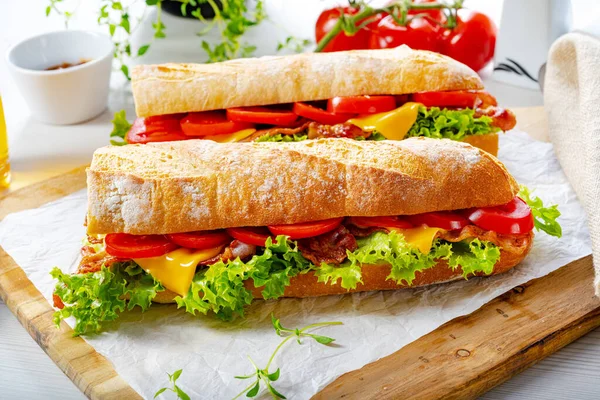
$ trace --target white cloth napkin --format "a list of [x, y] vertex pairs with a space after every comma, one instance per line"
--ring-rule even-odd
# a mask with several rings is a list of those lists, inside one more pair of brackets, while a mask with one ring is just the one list
[[588, 223], [591, 236], [596, 275], [595, 282], [596, 294], [600, 296], [600, 211], [598, 207], [600, 203], [600, 39], [580, 33], [570, 33], [559, 38], [550, 49], [544, 87], [544, 103], [548, 116], [550, 138], [554, 145], [559, 161], [588, 215]]

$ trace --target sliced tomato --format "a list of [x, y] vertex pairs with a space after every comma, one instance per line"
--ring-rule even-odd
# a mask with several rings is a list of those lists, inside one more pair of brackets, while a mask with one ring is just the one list
[[155, 257], [163, 255], [178, 248], [177, 244], [173, 243], [164, 235], [133, 235], [122, 233], [117, 233], [113, 234], [106, 234], [105, 241], [106, 252], [111, 255], [116, 257], [129, 259], [130, 258], [142, 258]]
[[354, 225], [361, 228], [368, 227], [396, 228], [401, 229], [406, 229], [414, 227], [411, 223], [405, 220], [401, 217], [393, 216], [381, 216], [379, 217], [350, 217], [349, 222]]
[[274, 235], [285, 235], [294, 240], [317, 236], [328, 232], [338, 227], [341, 223], [343, 219], [342, 217], [338, 218], [335, 218], [324, 220], [285, 225], [272, 225], [267, 227]]
[[512, 201], [504, 205], [492, 207], [481, 208], [466, 210], [465, 215], [471, 222], [481, 228], [503, 234], [521, 234], [530, 232], [534, 226], [534, 220], [529, 206], [520, 197], [515, 197]]
[[238, 240], [247, 244], [264, 247], [267, 239], [271, 236], [269, 231], [264, 227], [240, 227], [236, 228], [230, 228], [226, 229], [227, 233], [234, 238]]
[[485, 91], [460, 90], [460, 91], [425, 92], [419, 93], [412, 94], [412, 100], [422, 104], [427, 107], [442, 107], [465, 108], [486, 108], [489, 106], [497, 106], [497, 101], [494, 96]]
[[245, 122], [239, 122], [229, 121], [225, 112], [221, 110], [217, 111], [209, 111], [190, 113], [180, 121], [181, 127], [184, 134], [190, 136], [198, 136], [198, 137], [233, 133], [241, 130], [253, 128], [253, 124]]
[[125, 139], [129, 144], [138, 143], [142, 143], [170, 141], [183, 140], [188, 139], [181, 130], [179, 119], [171, 116], [156, 116], [158, 117], [137, 118], [128, 132]]
[[470, 225], [470, 221], [466, 218], [457, 213], [445, 211], [433, 212], [414, 215], [404, 217], [411, 223], [416, 226], [424, 225], [431, 227], [441, 228], [447, 230], [454, 230], [461, 229], [466, 226]]
[[394, 96], [376, 96], [364, 95], [362, 96], [357, 96], [335, 97], [328, 100], [327, 107], [327, 111], [336, 114], [371, 114], [390, 111], [396, 108], [396, 102]]
[[227, 117], [230, 121], [239, 122], [246, 122], [259, 124], [263, 124], [283, 126], [287, 126], [292, 124], [299, 118], [293, 111], [289, 110], [275, 108], [261, 107], [255, 107], [233, 108], [226, 110]]
[[201, 249], [205, 249], [212, 248], [224, 245], [231, 241], [231, 237], [223, 230], [218, 230], [214, 231], [201, 231], [173, 234], [167, 235], [168, 239], [177, 245], [188, 248]]
[[147, 123], [151, 124], [155, 124], [170, 120], [175, 120], [179, 121], [180, 120], [188, 114], [186, 113], [178, 113], [176, 114], [157, 115], [146, 117], [144, 118]]
[[349, 119], [355, 116], [354, 114], [336, 114], [308, 104], [304, 103], [294, 103], [293, 110], [295, 114], [308, 119], [324, 124], [329, 125], [333, 125], [340, 124], [345, 122]]

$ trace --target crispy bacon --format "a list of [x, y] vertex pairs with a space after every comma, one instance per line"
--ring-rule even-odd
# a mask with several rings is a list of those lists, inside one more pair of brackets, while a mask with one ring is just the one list
[[476, 117], [487, 116], [492, 118], [492, 126], [500, 128], [503, 131], [507, 131], [514, 128], [516, 124], [516, 118], [513, 112], [507, 109], [502, 108], [500, 107], [490, 106], [486, 108], [476, 108], [474, 116]]
[[[85, 246], [81, 248], [82, 259], [76, 273], [81, 274], [100, 271], [102, 266], [110, 267], [115, 263], [125, 261], [110, 255], [104, 251], [97, 252], [90, 246]], [[94, 239], [88, 236], [88, 240], [93, 244], [98, 243], [93, 241]]]
[[506, 252], [511, 253], [519, 254], [529, 247], [533, 238], [533, 233], [531, 232], [521, 235], [504, 235], [482, 229], [474, 225], [469, 225], [458, 231], [440, 231], [438, 237], [449, 242], [458, 242], [467, 239], [478, 239], [491, 242], [499, 247]]
[[325, 138], [350, 138], [355, 139], [358, 137], [368, 138], [371, 134], [371, 132], [366, 132], [354, 125], [346, 123], [333, 125], [326, 125], [314, 122], [311, 122], [308, 127], [308, 139]]
[[265, 135], [273, 136], [278, 134], [287, 135], [292, 135], [306, 131], [311, 123], [309, 120], [296, 127], [275, 127], [267, 129], [258, 130], [248, 137], [241, 141], [247, 142], [253, 141]]
[[53, 304], [55, 308], [62, 309], [64, 308], [64, 304], [61, 298], [55, 293], [53, 293]]
[[227, 261], [235, 259], [239, 257], [240, 259], [245, 260], [256, 254], [256, 246], [242, 242], [238, 240], [233, 240], [230, 245], [225, 248], [221, 254], [199, 263], [201, 265], [211, 265], [219, 261], [227, 262]]
[[354, 251], [357, 247], [356, 239], [342, 224], [339, 227], [327, 233], [311, 238], [298, 240], [298, 246], [303, 256], [309, 260], [315, 265], [320, 265], [324, 262], [330, 264], [341, 264], [347, 257], [346, 250]]

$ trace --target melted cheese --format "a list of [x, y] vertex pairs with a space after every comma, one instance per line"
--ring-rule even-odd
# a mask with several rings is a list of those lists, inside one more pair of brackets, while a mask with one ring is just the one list
[[206, 136], [201, 139], [211, 140], [216, 142], [223, 143], [237, 142], [242, 140], [248, 137], [253, 134], [257, 129], [247, 129], [239, 131], [229, 134], [216, 135]]
[[188, 292], [198, 263], [216, 256], [222, 251], [222, 246], [214, 248], [197, 250], [182, 248], [173, 251], [159, 257], [143, 258], [133, 260], [157, 280], [166, 288], [184, 297]]
[[358, 127], [367, 132], [376, 131], [380, 133], [388, 139], [393, 140], [402, 140], [416, 121], [420, 103], [409, 102], [396, 109], [388, 112], [374, 114], [362, 116], [348, 120], [348, 122]]
[[431, 249], [433, 241], [438, 233], [441, 229], [440, 228], [420, 227], [405, 229], [391, 228], [387, 228], [390, 230], [394, 230], [402, 234], [409, 246], [413, 247], [425, 254], [429, 253]]

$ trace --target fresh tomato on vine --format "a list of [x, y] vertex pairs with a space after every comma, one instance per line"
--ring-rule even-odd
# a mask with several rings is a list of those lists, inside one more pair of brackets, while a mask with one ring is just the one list
[[456, 26], [452, 29], [446, 29], [443, 33], [443, 40], [441, 52], [450, 57], [465, 64], [474, 70], [479, 71], [484, 67], [493, 59], [497, 34], [497, 28], [492, 20], [486, 15], [476, 11], [464, 9], [459, 9], [457, 15]]
[[426, 18], [416, 18], [411, 21], [405, 26], [397, 24], [391, 16], [387, 16], [380, 21], [375, 29], [371, 30], [369, 41], [369, 49], [378, 49], [393, 48], [402, 45], [407, 45], [413, 49], [418, 50], [427, 50], [436, 52], [440, 52], [441, 40], [439, 27], [433, 24]]
[[[369, 49], [369, 43], [370, 29], [376, 25], [378, 21], [382, 16], [378, 14], [370, 17], [374, 21], [358, 31], [353, 35], [348, 35], [343, 31], [338, 34], [326, 45], [322, 51], [326, 52], [330, 52], [359, 49]], [[334, 7], [336, 8], [327, 9], [322, 12], [317, 20], [315, 28], [315, 34], [317, 43], [321, 41], [326, 34], [333, 29], [342, 15], [352, 16], [359, 12], [359, 8], [349, 7]], [[362, 20], [357, 23], [362, 23], [366, 20]]]

